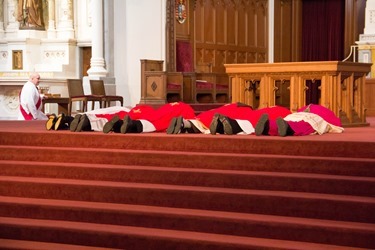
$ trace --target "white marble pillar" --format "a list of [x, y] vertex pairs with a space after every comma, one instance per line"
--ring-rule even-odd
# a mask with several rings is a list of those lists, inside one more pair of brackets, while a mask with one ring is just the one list
[[55, 18], [55, 0], [48, 0], [48, 38], [56, 38]]
[[91, 0], [92, 14], [92, 35], [91, 50], [92, 52], [90, 64], [90, 68], [87, 72], [90, 78], [107, 77], [107, 71], [104, 67], [105, 63], [103, 55], [103, 0]]
[[371, 0], [366, 1], [365, 18], [365, 23], [364, 34], [361, 34], [358, 42], [356, 42], [358, 45], [358, 52], [359, 62], [369, 63], [373, 63], [372, 69], [369, 77], [375, 77], [375, 61], [374, 57], [375, 53], [375, 1]]
[[4, 36], [4, 0], [0, 0], [0, 38], [3, 38]]
[[6, 24], [5, 35], [7, 37], [12, 37], [16, 36], [16, 34], [19, 28], [19, 24], [16, 19], [17, 13], [17, 4], [18, 4], [17, 0], [4, 0], [4, 7], [6, 3], [6, 16], [4, 16], [4, 20]]
[[365, 18], [365, 25], [364, 34], [371, 34], [375, 35], [375, 1], [373, 1], [369, 0], [371, 1], [366, 1]]
[[87, 71], [90, 78], [94, 78], [105, 77], [107, 76], [107, 71], [105, 68], [105, 61], [103, 55], [103, 4], [102, 0], [91, 0], [92, 14], [93, 18], [92, 21], [92, 57], [90, 63], [91, 68]]
[[72, 0], [61, 0], [60, 2], [58, 19], [57, 32], [57, 37], [62, 39], [66, 38], [67, 39], [74, 38], [73, 17], [73, 5]]

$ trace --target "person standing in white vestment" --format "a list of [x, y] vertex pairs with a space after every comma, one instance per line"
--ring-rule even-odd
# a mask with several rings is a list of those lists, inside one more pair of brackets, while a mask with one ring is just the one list
[[18, 120], [48, 120], [47, 116], [41, 111], [42, 107], [42, 96], [39, 92], [38, 88], [40, 77], [39, 73], [32, 73], [28, 81], [24, 85], [20, 93], [19, 99], [20, 103], [20, 110]]

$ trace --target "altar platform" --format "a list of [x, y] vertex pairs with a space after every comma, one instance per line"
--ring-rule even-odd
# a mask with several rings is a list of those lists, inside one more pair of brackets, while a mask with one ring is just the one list
[[[273, 140], [277, 139], [291, 141], [297, 140], [302, 141], [354, 141], [375, 142], [375, 117], [367, 117], [368, 126], [360, 127], [345, 127], [344, 133], [340, 134], [330, 134], [306, 136], [298, 137], [299, 136], [279, 137], [261, 136], [261, 137], [253, 135], [242, 135], [228, 136], [231, 137], [237, 137], [242, 139], [257, 140], [259, 139], [264, 140]], [[51, 131], [46, 131], [44, 122], [40, 121], [29, 121], [29, 122], [13, 120], [0, 120], [0, 132], [36, 133], [40, 136], [47, 136], [49, 137], [54, 134], [65, 134], [72, 135], [72, 132], [67, 130]], [[156, 132], [158, 133], [152, 133], [136, 134], [139, 136], [154, 137], [165, 136], [170, 137], [172, 136], [165, 133]], [[179, 136], [191, 137], [208, 138], [213, 139], [212, 135], [194, 134], [180, 134]], [[99, 135], [103, 133], [99, 132], [81, 132], [78, 134], [93, 135]], [[134, 134], [125, 135], [121, 134], [110, 134], [110, 136], [123, 136], [136, 135]], [[216, 135], [217, 138], [228, 137], [224, 135]]]

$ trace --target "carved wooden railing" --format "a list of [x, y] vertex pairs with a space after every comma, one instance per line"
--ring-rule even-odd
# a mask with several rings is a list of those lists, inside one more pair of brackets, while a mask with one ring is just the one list
[[366, 119], [364, 95], [365, 91], [365, 82], [367, 74], [371, 71], [371, 64], [367, 63], [341, 62], [339, 61], [324, 61], [320, 62], [302, 62], [280, 63], [233, 64], [225, 64], [226, 70], [230, 78], [232, 93], [232, 102], [242, 102], [253, 106], [257, 101], [257, 93], [259, 93], [259, 108], [277, 105], [277, 95], [279, 88], [275, 83], [289, 81], [289, 102], [287, 106], [293, 111], [306, 105], [306, 93], [309, 89], [306, 84], [308, 80], [312, 83], [319, 82], [319, 103], [333, 111], [339, 117], [345, 126], [356, 126], [367, 125]]

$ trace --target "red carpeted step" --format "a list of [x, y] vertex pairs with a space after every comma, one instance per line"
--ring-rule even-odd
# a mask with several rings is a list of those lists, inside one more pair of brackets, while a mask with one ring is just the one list
[[[315, 172], [317, 173], [334, 171], [339, 169], [343, 175], [347, 169], [355, 172], [347, 175], [356, 175], [360, 173], [366, 176], [375, 177], [375, 158], [371, 159], [332, 157], [319, 157], [297, 156], [249, 154], [219, 153], [177, 152], [156, 151], [146, 150], [100, 149], [64, 148], [34, 147], [22, 146], [0, 146], [1, 153], [0, 160], [38, 161], [53, 162], [65, 162], [124, 165], [163, 166], [176, 167], [230, 169], [245, 170], [250, 169], [254, 170], [269, 169], [276, 172], [279, 168], [294, 172], [293, 169], [300, 169], [297, 171]], [[44, 154], [35, 154], [39, 151]], [[319, 170], [315, 171], [316, 167]]]
[[0, 201], [0, 217], [11, 217], [83, 222], [155, 228], [223, 234], [252, 237], [300, 241], [338, 245], [375, 248], [375, 243], [373, 239], [375, 235], [375, 228], [372, 224], [334, 221], [330, 220], [318, 220], [302, 218], [274, 216], [267, 215], [224, 212], [203, 210], [186, 209], [120, 204], [58, 200], [35, 199], [1, 196]]
[[169, 135], [157, 133], [131, 134], [105, 134], [98, 132], [74, 133], [56, 133], [49, 131], [44, 131], [41, 133], [12, 133], [0, 131], [0, 145], [29, 146], [54, 147], [118, 149], [148, 150], [199, 152], [233, 153], [248, 154], [278, 154], [298, 156], [322, 156], [341, 157], [364, 158], [374, 158], [375, 143], [363, 141], [342, 141], [339, 134], [325, 136], [337, 136], [336, 140], [316, 141], [309, 141], [309, 137], [265, 138], [259, 138], [253, 135], [244, 136], [206, 135], [185, 134], [177, 135]]
[[[45, 131], [43, 126], [32, 129], [29, 125], [37, 123], [23, 123], [28, 131], [22, 132], [7, 129], [0, 131], [0, 196], [0, 215], [8, 218], [0, 218], [0, 237], [21, 240], [49, 241], [66, 244], [114, 247], [124, 249], [124, 241], [130, 249], [329, 249], [348, 249], [352, 246], [374, 249], [375, 200], [374, 196], [375, 160], [374, 154], [375, 144], [371, 139], [347, 140], [354, 131], [348, 131], [348, 136], [328, 134], [323, 137], [272, 137], [208, 135], [167, 135], [163, 133], [139, 134], [106, 134], [95, 132]], [[331, 245], [310, 244], [305, 242], [326, 243]]]
[[[32, 241], [14, 240], [8, 239], [0, 239], [0, 249], [4, 249], [29, 250], [80, 250], [117, 250], [114, 248], [105, 248], [93, 247], [78, 245], [61, 244], [55, 243], [44, 242]], [[119, 250], [121, 249], [116, 249]]]
[[303, 192], [339, 194], [375, 197], [375, 177], [342, 176], [322, 174], [280, 172], [252, 171], [247, 171], [216, 169], [177, 168], [150, 166], [139, 166], [92, 164], [86, 164], [64, 163], [54, 164], [47, 162], [0, 161], [0, 175], [17, 176], [58, 178], [111, 181], [126, 182], [155, 183], [177, 185], [198, 186], [227, 187], [245, 189], [272, 190], [277, 190]]
[[89, 201], [119, 203], [159, 206], [228, 211], [234, 212], [253, 213], [325, 219], [353, 221], [369, 223], [375, 223], [375, 197], [366, 197], [309, 193], [276, 191], [249, 190], [226, 188], [200, 187], [136, 183], [125, 183], [101, 181], [74, 180], [50, 178], [35, 178], [4, 176], [0, 176], [0, 195], [9, 196]]
[[16, 237], [22, 240], [53, 242], [65, 242], [65, 244], [74, 244], [137, 250], [152, 249], [178, 249], [185, 250], [190, 249], [201, 250], [225, 250], [248, 249], [302, 249], [307, 250], [312, 249], [316, 250], [319, 249], [353, 249], [346, 246], [340, 246], [302, 242], [298, 241], [288, 241], [238, 236], [172, 230], [149, 228], [122, 226], [102, 224], [84, 223], [49, 220], [44, 220], [9, 218], [0, 217], [0, 237], [5, 238], [11, 238]]

